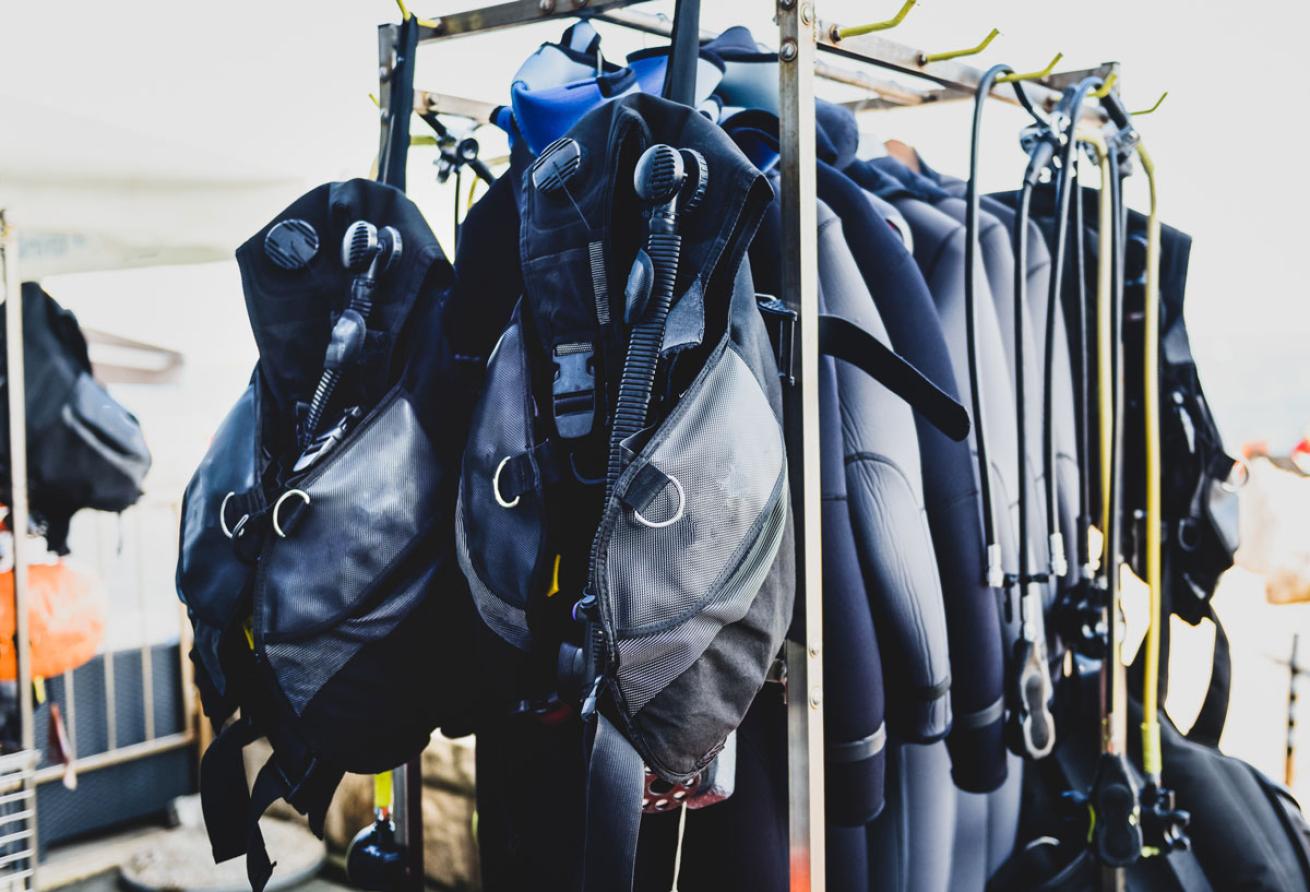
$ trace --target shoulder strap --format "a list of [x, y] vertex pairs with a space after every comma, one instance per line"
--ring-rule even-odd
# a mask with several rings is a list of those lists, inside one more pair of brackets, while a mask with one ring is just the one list
[[1199, 714], [1186, 736], [1188, 740], [1211, 747], [1217, 748], [1225, 724], [1229, 704], [1231, 684], [1231, 659], [1229, 639], [1212, 606], [1207, 603], [1206, 611], [1215, 628], [1214, 655], [1209, 686]]
[[886, 344], [847, 319], [832, 314], [820, 314], [818, 331], [821, 353], [854, 365], [885, 386], [951, 439], [962, 442], [970, 431], [970, 418], [962, 405]]
[[597, 711], [595, 734], [588, 762], [582, 892], [618, 892], [632, 889], [645, 779], [645, 772], [641, 757], [626, 738], [601, 713]]

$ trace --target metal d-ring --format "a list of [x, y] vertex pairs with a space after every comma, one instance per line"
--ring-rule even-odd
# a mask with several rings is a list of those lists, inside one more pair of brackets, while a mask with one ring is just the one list
[[310, 504], [311, 500], [309, 495], [304, 491], [300, 489], [290, 489], [282, 494], [277, 500], [274, 505], [272, 513], [272, 525], [276, 534], [281, 538], [287, 538], [287, 534], [282, 528], [279, 522], [279, 510], [284, 501], [289, 497], [294, 495], [301, 497], [306, 505]]
[[639, 523], [651, 529], [660, 529], [668, 527], [679, 521], [684, 516], [685, 508], [685, 492], [677, 478], [671, 475], [667, 475], [677, 491], [679, 500], [678, 507], [673, 517], [665, 521], [653, 522], [644, 517], [637, 508], [633, 508], [633, 517]]
[[223, 499], [220, 506], [219, 518], [220, 522], [220, 528], [226, 538], [230, 540], [236, 537], [241, 531], [244, 525], [249, 519], [249, 514], [244, 514], [235, 527], [230, 529], [226, 523], [226, 509], [230, 500], [236, 495], [234, 491], [230, 491]]
[[504, 500], [499, 491], [499, 479], [502, 471], [512, 457], [506, 456], [501, 461], [494, 472], [491, 484], [492, 484], [493, 495], [498, 505], [506, 509], [511, 509], [517, 506], [521, 499], [521, 495], [517, 496], [511, 501]]

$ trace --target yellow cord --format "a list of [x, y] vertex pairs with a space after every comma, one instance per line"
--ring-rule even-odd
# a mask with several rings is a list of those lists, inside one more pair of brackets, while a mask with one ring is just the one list
[[1155, 166], [1143, 143], [1138, 142], [1137, 152], [1148, 181], [1150, 202], [1147, 230], [1146, 281], [1144, 303], [1144, 382], [1145, 469], [1146, 497], [1145, 571], [1149, 594], [1149, 624], [1145, 643], [1142, 735], [1143, 767], [1148, 779], [1159, 783], [1162, 765], [1158, 701], [1162, 624], [1165, 620], [1162, 609], [1162, 554], [1161, 453], [1159, 387], [1159, 344], [1160, 322], [1159, 293], [1160, 234]]
[[[440, 19], [433, 19], [417, 18], [417, 21], [420, 26], [434, 29], [440, 26]], [[401, 11], [402, 19], [407, 20], [414, 15], [407, 9], [404, 0], [396, 0], [397, 5]]]

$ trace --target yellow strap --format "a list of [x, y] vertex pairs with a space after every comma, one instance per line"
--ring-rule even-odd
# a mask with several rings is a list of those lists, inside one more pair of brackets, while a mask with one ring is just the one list
[[242, 625], [242, 629], [249, 648], [253, 651], [255, 646], [253, 631], [253, 617], [246, 617]]
[[35, 676], [32, 683], [35, 703], [39, 706], [45, 703], [47, 698], [47, 691], [44, 677], [40, 676]]
[[556, 554], [554, 562], [551, 583], [546, 593], [546, 597], [551, 598], [559, 592], [560, 588], [559, 581], [560, 567], [562, 555]]
[[374, 808], [386, 811], [389, 815], [393, 806], [393, 771], [385, 771], [373, 776], [374, 798]]

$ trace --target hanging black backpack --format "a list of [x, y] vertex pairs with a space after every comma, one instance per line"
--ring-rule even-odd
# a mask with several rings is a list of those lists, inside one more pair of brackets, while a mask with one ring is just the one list
[[[201, 799], [216, 861], [246, 853], [251, 885], [258, 892], [272, 872], [256, 820], [280, 796], [309, 817], [311, 828], [321, 835], [325, 812], [342, 773], [385, 771], [418, 755], [435, 726], [459, 718], [473, 698], [473, 683], [450, 683], [468, 675], [470, 630], [477, 628], [465, 585], [453, 558], [451, 524], [469, 391], [444, 337], [443, 316], [451, 269], [417, 208], [399, 190], [366, 180], [322, 185], [295, 202], [236, 252], [260, 358], [250, 384], [221, 427], [185, 493], [177, 585], [194, 627], [194, 659], [206, 712], [218, 728], [239, 708], [241, 717], [222, 730], [201, 762]], [[240, 751], [263, 735], [274, 751], [248, 795]]]
[[[743, 257], [771, 194], [767, 182], [722, 132], [690, 108], [636, 94], [590, 112], [566, 137], [543, 152], [525, 178], [520, 245], [525, 294], [491, 358], [463, 463], [456, 527], [459, 557], [483, 620], [503, 639], [538, 658], [542, 677], [582, 702], [583, 716], [595, 719], [588, 780], [585, 888], [618, 889], [630, 886], [639, 814], [674, 809], [709, 780], [702, 774], [744, 716], [780, 649], [792, 608], [789, 493], [777, 368]], [[646, 789], [643, 762], [659, 782]]]
[[[59, 305], [36, 282], [22, 284], [24, 359], [25, 363], [28, 484], [32, 518], [52, 551], [65, 555], [71, 515], [84, 508], [120, 513], [137, 501], [152, 460], [137, 419], [109, 395], [93, 377], [86, 340], [73, 314]], [[7, 411], [0, 413], [0, 500], [9, 504], [9, 421]], [[0, 396], [0, 400], [7, 400], [7, 371]], [[6, 327], [0, 318], [0, 338]]]

